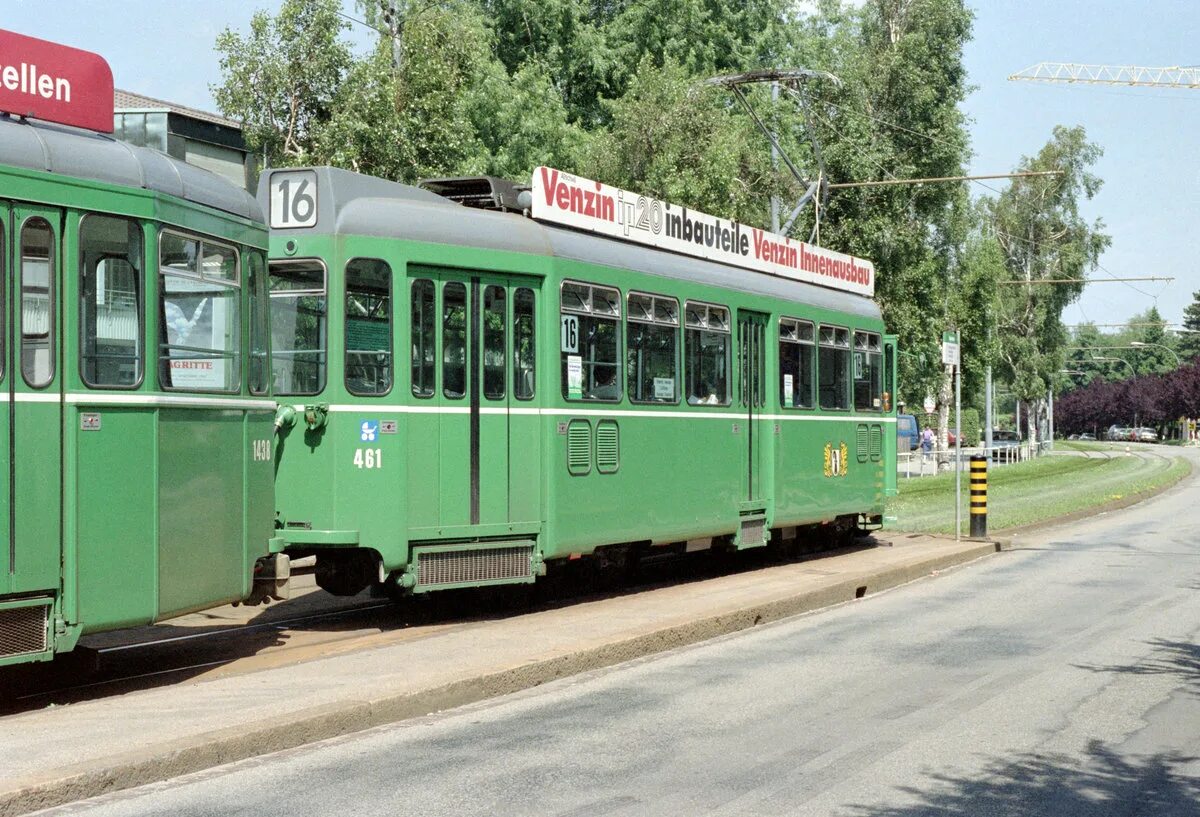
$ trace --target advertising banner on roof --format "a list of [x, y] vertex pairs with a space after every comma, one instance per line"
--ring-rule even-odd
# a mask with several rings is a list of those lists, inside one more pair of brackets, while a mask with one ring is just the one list
[[875, 285], [875, 270], [871, 262], [703, 213], [545, 167], [537, 167], [532, 178], [532, 217], [541, 220], [769, 274], [872, 297]]
[[0, 112], [108, 133], [114, 130], [114, 93], [112, 72], [106, 61], [97, 54], [0, 29]]

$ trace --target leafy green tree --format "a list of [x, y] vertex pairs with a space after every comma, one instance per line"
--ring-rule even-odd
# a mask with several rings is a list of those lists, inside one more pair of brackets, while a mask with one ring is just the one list
[[650, 57], [658, 66], [672, 61], [696, 78], [705, 78], [714, 74], [765, 67], [778, 67], [776, 59], [783, 53], [785, 43], [791, 35], [790, 3], [779, 0], [660, 0], [654, 3], [630, 2], [614, 5], [620, 9], [605, 26], [619, 65], [640, 67], [643, 58]]
[[1134, 363], [1137, 374], [1155, 374], [1164, 373], [1175, 369], [1177, 360], [1182, 361], [1182, 355], [1175, 354], [1175, 339], [1166, 332], [1166, 324], [1156, 306], [1152, 306], [1147, 310], [1130, 320], [1129, 342], [1145, 344], [1144, 346], [1131, 350], [1130, 360]]
[[1105, 357], [1111, 354], [1107, 351], [1095, 351], [1101, 347], [1115, 345], [1110, 336], [1103, 333], [1093, 324], [1087, 323], [1078, 327], [1071, 333], [1069, 346], [1065, 349], [1064, 369], [1083, 372], [1079, 375], [1070, 375], [1060, 381], [1060, 390], [1068, 391], [1077, 386], [1086, 386], [1097, 380], [1103, 381], [1118, 379], [1129, 371], [1123, 372], [1118, 369], [1114, 370], [1114, 366], [1124, 368], [1119, 364], [1095, 360], [1096, 357]]
[[621, 66], [610, 44], [606, 26], [618, 12], [622, 4], [597, 2], [590, 0], [477, 0], [478, 5], [496, 33], [496, 53], [509, 75], [516, 76], [528, 63], [536, 64], [550, 78], [570, 122], [592, 127], [603, 119], [602, 100], [619, 96], [618, 85], [628, 70]]
[[765, 205], [757, 184], [770, 176], [769, 155], [751, 133], [751, 125], [730, 106], [724, 90], [696, 84], [682, 66], [668, 60], [660, 68], [648, 57], [643, 59], [626, 95], [606, 104], [612, 123], [610, 129], [596, 136], [585, 167], [588, 176], [670, 201], [685, 203], [699, 210], [760, 224]]
[[411, 183], [423, 177], [480, 173], [487, 167], [488, 152], [473, 124], [472, 93], [493, 69], [491, 32], [470, 3], [429, 4], [409, 16], [400, 30], [403, 58], [397, 66], [390, 38], [382, 37], [369, 57], [356, 63], [339, 92], [336, 114], [324, 129], [319, 141], [322, 160], [363, 172]]
[[1002, 373], [1019, 399], [1031, 402], [1039, 411], [1029, 413], [1029, 439], [1036, 439], [1037, 416], [1052, 381], [1062, 367], [1067, 336], [1061, 320], [1062, 310], [1082, 293], [1084, 283], [1038, 283], [1051, 280], [1082, 279], [1095, 267], [1100, 255], [1110, 243], [1100, 220], [1089, 224], [1079, 213], [1080, 201], [1093, 197], [1103, 183], [1089, 169], [1103, 153], [1100, 147], [1087, 141], [1085, 129], [1057, 126], [1050, 141], [1034, 156], [1021, 160], [1019, 171], [1058, 170], [1061, 176], [1015, 178], [1007, 190], [985, 203], [991, 212], [994, 233], [1004, 251], [1009, 279], [1020, 283], [1002, 287], [999, 302], [1000, 360]]
[[981, 230], [971, 233], [951, 269], [949, 313], [954, 315], [962, 346], [962, 365], [963, 373], [962, 396], [964, 405], [982, 405], [987, 366], [995, 363], [1001, 341], [993, 327], [995, 303], [998, 289], [997, 282], [1005, 275], [1004, 253], [995, 237]]
[[338, 0], [285, 0], [275, 17], [261, 10], [252, 16], [247, 36], [226, 28], [215, 40], [223, 82], [212, 90], [221, 113], [243, 122], [247, 146], [271, 165], [304, 164], [315, 158], [315, 143], [324, 125], [338, 113], [337, 93], [352, 64], [351, 50], [341, 36], [347, 24], [337, 13], [340, 7]]
[[1193, 302], [1185, 308], [1183, 326], [1188, 331], [1183, 333], [1178, 342], [1178, 350], [1181, 357], [1186, 362], [1200, 356], [1200, 290], [1193, 294]]
[[[820, 92], [810, 118], [824, 147], [824, 161], [830, 181], [858, 181], [962, 175], [970, 151], [965, 117], [959, 106], [968, 90], [962, 50], [971, 35], [971, 14], [961, 0], [869, 0], [859, 8], [826, 2], [805, 24], [806, 33], [792, 56], [797, 63], [830, 71], [842, 80], [840, 87], [814, 86], [814, 97]], [[871, 259], [877, 268], [877, 296], [890, 329], [898, 334], [900, 346], [911, 353], [901, 357], [900, 389], [907, 402], [918, 403], [928, 394], [945, 394], [950, 382], [940, 363], [940, 333], [965, 319], [957, 313], [953, 268], [972, 224], [966, 188], [956, 183], [836, 190], [821, 212], [820, 243]], [[811, 212], [797, 234], [806, 237], [813, 224]]]
[[516, 180], [527, 180], [535, 166], [546, 165], [581, 173], [591, 138], [589, 133], [569, 120], [564, 101], [554, 86], [550, 71], [545, 65], [532, 61], [524, 64], [510, 77], [499, 63], [494, 63], [480, 83], [469, 92], [468, 106], [473, 126], [487, 153], [485, 173]]

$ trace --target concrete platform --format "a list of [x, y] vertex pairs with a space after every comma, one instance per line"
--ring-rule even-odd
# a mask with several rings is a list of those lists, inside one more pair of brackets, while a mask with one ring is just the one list
[[356, 650], [303, 662], [20, 714], [0, 719], [0, 816], [20, 814], [158, 780], [536, 686], [563, 677], [656, 653], [874, 593], [998, 551], [997, 544], [913, 535], [880, 536], [878, 547], [792, 564], [783, 565], [450, 628], [432, 626], [426, 635], [410, 631], [402, 642], [357, 640]]

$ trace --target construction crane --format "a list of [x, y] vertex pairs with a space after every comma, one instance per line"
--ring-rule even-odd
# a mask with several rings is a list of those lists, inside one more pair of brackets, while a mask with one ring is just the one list
[[1112, 65], [1051, 62], [1041, 62], [1008, 76], [1009, 81], [1033, 81], [1152, 87], [1200, 89], [1200, 67], [1150, 67], [1127, 65]]

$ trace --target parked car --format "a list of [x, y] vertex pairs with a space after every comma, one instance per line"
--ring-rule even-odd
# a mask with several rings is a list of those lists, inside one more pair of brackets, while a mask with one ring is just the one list
[[1013, 456], [1013, 449], [1019, 448], [1021, 440], [1019, 435], [1016, 431], [996, 429], [992, 430], [992, 440], [991, 459], [1003, 459]]
[[920, 436], [920, 431], [915, 416], [910, 414], [898, 414], [897, 419], [897, 451], [901, 453], [910, 452], [918, 448]]
[[1090, 433], [1083, 433], [1078, 436], [1079, 441], [1096, 441], [1095, 435]]
[[1070, 441], [1075, 441], [1080, 439], [1080, 435], [1078, 434], [1072, 433], [1074, 434], [1071, 434], [1066, 438]]
[[1131, 441], [1135, 439], [1134, 431], [1130, 428], [1113, 425], [1108, 429], [1106, 437], [1110, 441]]
[[1135, 440], [1142, 442], [1149, 442], [1151, 443], [1158, 442], [1159, 438], [1157, 431], [1151, 428], [1145, 427], [1141, 427], [1133, 430], [1136, 432]]
[[1001, 428], [992, 428], [991, 435], [991, 459], [1008, 459], [1016, 456], [1016, 451], [1021, 445], [1021, 434]]

